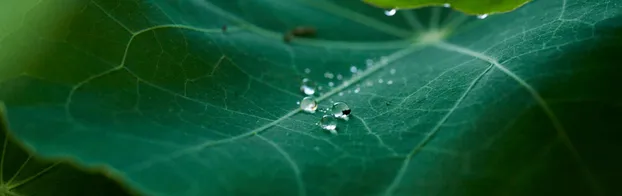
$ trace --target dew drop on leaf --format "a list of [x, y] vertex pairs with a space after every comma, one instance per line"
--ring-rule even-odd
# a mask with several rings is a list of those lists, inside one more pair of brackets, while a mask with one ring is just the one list
[[332, 79], [334, 78], [334, 74], [329, 72], [325, 72], [324, 75], [325, 78]]
[[319, 126], [323, 129], [328, 131], [333, 134], [337, 134], [336, 130], [337, 128], [337, 119], [330, 115], [324, 115], [317, 124]]
[[389, 85], [393, 84], [393, 82], [394, 81], [390, 80], [388, 81], [387, 82], [388, 86]]
[[312, 71], [308, 68], [307, 68], [303, 71], [308, 74]]
[[331, 112], [335, 118], [343, 119], [347, 120], [347, 119], [351, 112], [351, 110], [347, 104], [343, 102], [337, 102], [332, 105]]
[[396, 69], [392, 68], [391, 70], [390, 68], [390, 74], [393, 75], [396, 73]]
[[332, 82], [330, 82], [329, 81], [328, 86], [333, 87], [334, 85], [334, 83]]
[[308, 96], [308, 97], [303, 98], [301, 102], [300, 103], [300, 108], [304, 111], [310, 113], [315, 113], [316, 110], [318, 106], [317, 101], [312, 97]]
[[385, 13], [386, 16], [391, 16], [395, 15], [397, 10], [396, 9], [392, 9], [390, 10], [386, 10]]
[[478, 15], [477, 18], [480, 19], [484, 19], [488, 17], [488, 14], [484, 14], [482, 15]]
[[342, 80], [343, 78], [344, 77], [340, 74], [338, 74], [336, 78], [338, 79], [336, 80]]
[[385, 81], [382, 79], [378, 79], [378, 83], [383, 83]]
[[452, 6], [448, 3], [445, 3], [444, 5], [443, 3], [443, 7], [444, 7], [448, 8]]
[[357, 73], [358, 71], [357, 67], [355, 66], [351, 66], [350, 68], [350, 72], [353, 73]]
[[317, 86], [314, 82], [307, 78], [304, 78], [302, 81], [301, 87], [300, 88], [301, 92], [302, 92], [306, 95], [312, 95], [315, 93]]

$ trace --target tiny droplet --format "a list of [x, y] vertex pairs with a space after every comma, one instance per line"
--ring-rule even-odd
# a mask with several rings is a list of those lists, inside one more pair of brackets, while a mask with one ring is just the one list
[[373, 62], [374, 63], [372, 59], [367, 59], [366, 61], [366, 65], [368, 68], [373, 66]]
[[331, 88], [332, 86], [333, 88], [334, 84], [333, 82], [329, 82], [328, 84]]
[[335, 103], [334, 103], [331, 109], [331, 112], [335, 118], [337, 118], [347, 120], [351, 112], [351, 110], [347, 104], [343, 102], [337, 102]]
[[338, 94], [339, 96], [343, 96], [345, 94], [343, 92], [339, 92]]
[[303, 98], [301, 102], [300, 103], [300, 108], [304, 111], [310, 113], [315, 113], [315, 112], [317, 109], [318, 105], [316, 101], [313, 97], [308, 96], [308, 97]]
[[337, 128], [337, 121], [333, 116], [329, 115], [324, 115], [317, 124], [319, 126], [323, 129], [328, 131], [333, 134], [337, 134], [336, 130]]
[[390, 80], [388, 81], [387, 82], [388, 86], [389, 85], [393, 84], [393, 82], [394, 81]]
[[334, 74], [329, 72], [325, 72], [324, 74], [324, 78], [325, 77], [329, 79], [333, 79], [334, 78]]
[[478, 15], [477, 18], [480, 19], [484, 19], [488, 17], [488, 14], [484, 14], [482, 15]]
[[340, 74], [338, 74], [336, 78], [338, 79], [336, 80], [342, 80], [343, 78], [344, 77]]
[[301, 87], [300, 88], [301, 92], [302, 92], [306, 95], [312, 95], [315, 93], [317, 85], [312, 81], [307, 78], [304, 78], [302, 81]]
[[396, 69], [392, 68], [391, 70], [390, 68], [390, 74], [393, 75], [396, 73]]
[[391, 16], [395, 15], [395, 14], [397, 10], [395, 9], [390, 9], [392, 10], [387, 10], [384, 12], [386, 16]]
[[448, 3], [445, 3], [444, 5], [443, 3], [443, 7], [444, 7], [448, 8], [452, 6]]
[[382, 79], [378, 79], [378, 83], [383, 83], [385, 81]]
[[354, 91], [354, 93], [359, 93], [360, 91], [360, 87], [357, 87]]
[[350, 68], [350, 72], [353, 73], [357, 73], [358, 71], [357, 67], [355, 66], [351, 66]]
[[303, 71], [308, 74], [312, 71], [308, 68], [307, 68]]

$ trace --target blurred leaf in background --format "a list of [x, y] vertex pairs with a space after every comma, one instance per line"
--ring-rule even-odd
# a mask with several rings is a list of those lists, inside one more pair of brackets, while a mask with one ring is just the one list
[[512, 11], [532, 1], [533, 0], [362, 0], [365, 2], [378, 7], [386, 9], [409, 9], [420, 8], [430, 6], [439, 6], [450, 7], [452, 8], [468, 14], [475, 14], [479, 15], [497, 13], [503, 13]]
[[[10, 129], [18, 139], [43, 157], [70, 156], [84, 166], [93, 167], [106, 163], [109, 173], [146, 195], [186, 196], [197, 195], [492, 195], [621, 195], [617, 182], [622, 176], [620, 152], [622, 101], [619, 52], [622, 48], [622, 2], [607, 0], [546, 0], [534, 1], [512, 12], [484, 17], [468, 16], [443, 7], [399, 11], [388, 16], [381, 10], [361, 1], [323, 0], [249, 0], [245, 1], [205, 0], [51, 0], [34, 3], [9, 33], [3, 33], [0, 61], [0, 99], [6, 103]], [[329, 134], [316, 125], [324, 113], [305, 114], [297, 104], [305, 95], [299, 91], [304, 77], [318, 84], [314, 96], [322, 110], [339, 101], [347, 103], [352, 112], [349, 121], [337, 121], [337, 135]], [[314, 38], [295, 38], [289, 43], [283, 42], [283, 34], [299, 26], [310, 26], [318, 32]]]
[[116, 181], [112, 180], [106, 176], [101, 171], [86, 171], [67, 161], [61, 160], [44, 160], [29, 152], [11, 136], [8, 133], [3, 102], [0, 102], [0, 127], [1, 135], [0, 140], [3, 141], [0, 159], [0, 195], [13, 196], [83, 196], [87, 195], [98, 196], [128, 196], [136, 194], [127, 190]]

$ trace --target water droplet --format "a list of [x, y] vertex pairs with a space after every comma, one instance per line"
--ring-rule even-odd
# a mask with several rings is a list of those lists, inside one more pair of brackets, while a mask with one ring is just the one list
[[369, 81], [367, 81], [366, 84], [368, 86], [373, 86], [373, 82]]
[[477, 18], [480, 19], [484, 19], [488, 17], [488, 14], [484, 14], [482, 15], [478, 15]]
[[351, 110], [347, 104], [343, 102], [337, 102], [335, 103], [334, 103], [331, 109], [331, 111], [334, 117], [337, 118], [347, 120], [351, 112]]
[[308, 68], [307, 68], [303, 71], [308, 74], [312, 71]]
[[318, 86], [318, 90], [323, 90], [323, 87], [322, 86]]
[[366, 65], [368, 68], [373, 66], [374, 63], [372, 59], [367, 59], [366, 61]]
[[332, 86], [333, 88], [334, 84], [333, 82], [329, 82], [328, 84], [331, 88]]
[[393, 75], [397, 72], [396, 71], [393, 67], [391, 70], [390, 68], [390, 74]]
[[443, 3], [443, 7], [444, 7], [448, 8], [452, 6], [448, 3], [445, 3], [444, 5]]
[[393, 84], [393, 82], [394, 81], [390, 80], [388, 81], [387, 82], [388, 86], [389, 85]]
[[300, 105], [300, 101], [297, 101], [296, 104], [299, 105]]
[[386, 16], [391, 16], [395, 15], [395, 14], [397, 10], [395, 9], [390, 9], [392, 10], [387, 10], [384, 12]]
[[358, 68], [355, 66], [351, 66], [350, 68], [350, 72], [353, 73], [357, 73], [358, 72]]
[[338, 94], [339, 96], [343, 96], [345, 94], [343, 92], [339, 92]]
[[334, 78], [334, 74], [329, 72], [325, 72], [324, 74], [324, 78], [325, 77], [329, 79], [333, 79]]
[[323, 129], [328, 131], [333, 134], [337, 134], [336, 130], [337, 128], [337, 121], [333, 116], [329, 115], [324, 115], [321, 119], [317, 124], [319, 126]]
[[302, 84], [300, 88], [301, 92], [302, 92], [306, 95], [312, 95], [314, 94], [316, 90], [316, 86], [318, 86], [312, 81], [306, 78], [305, 77], [302, 81]]
[[342, 80], [343, 78], [344, 77], [340, 74], [338, 74], [336, 78], [338, 79], [336, 80]]
[[313, 97], [308, 96], [308, 97], [303, 98], [301, 102], [300, 103], [300, 108], [304, 111], [310, 113], [315, 113], [316, 109], [317, 109], [318, 105], [316, 101]]
[[354, 93], [359, 93], [360, 91], [360, 87], [357, 87], [354, 91]]
[[382, 79], [378, 79], [378, 83], [383, 83], [385, 81]]

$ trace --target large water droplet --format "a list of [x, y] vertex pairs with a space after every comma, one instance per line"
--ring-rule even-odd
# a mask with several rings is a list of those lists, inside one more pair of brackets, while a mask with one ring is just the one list
[[477, 18], [480, 19], [484, 19], [488, 17], [488, 14], [484, 14], [482, 15], [478, 15]]
[[316, 92], [317, 84], [314, 82], [306, 78], [305, 77], [302, 81], [301, 87], [300, 88], [301, 92], [302, 92], [306, 95], [312, 95]]
[[336, 118], [347, 120], [351, 112], [351, 110], [347, 104], [343, 102], [337, 102], [335, 103], [334, 103], [331, 109], [331, 111], [332, 115]]
[[386, 16], [391, 16], [395, 15], [397, 10], [395, 9], [390, 9], [392, 10], [387, 10], [384, 12]]
[[337, 134], [337, 130], [336, 132], [337, 126], [337, 121], [333, 116], [329, 115], [324, 115], [317, 124], [319, 126], [323, 129], [328, 131], [333, 134]]
[[308, 96], [308, 97], [303, 98], [301, 102], [300, 103], [300, 108], [304, 111], [310, 113], [315, 113], [315, 112], [317, 109], [318, 105], [316, 100], [312, 97]]

